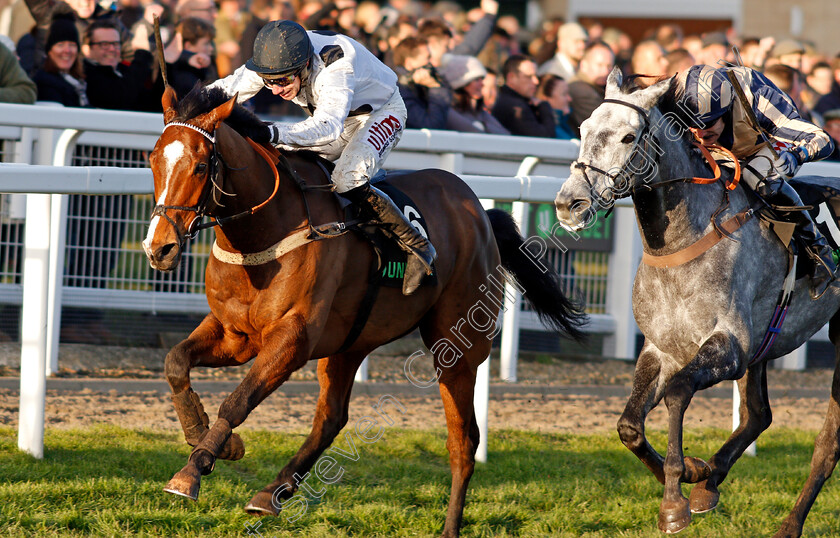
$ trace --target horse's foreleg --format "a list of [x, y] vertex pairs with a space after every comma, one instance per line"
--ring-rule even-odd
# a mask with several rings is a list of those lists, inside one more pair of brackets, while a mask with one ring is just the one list
[[[192, 368], [199, 366], [221, 367], [240, 364], [248, 360], [255, 352], [241, 339], [232, 342], [230, 337], [226, 337], [223, 327], [213, 315], [209, 314], [188, 338], [176, 345], [167, 355], [165, 361], [165, 375], [172, 391], [171, 399], [188, 444], [195, 447], [209, 428], [209, 419], [198, 395], [191, 387], [189, 375]], [[240, 459], [244, 454], [244, 445], [238, 435], [234, 434], [226, 445], [220, 457], [224, 459]]]
[[696, 458], [685, 458], [683, 448], [683, 424], [684, 414], [695, 392], [713, 385], [724, 379], [730, 379], [736, 375], [738, 366], [732, 337], [723, 333], [715, 333], [704, 342], [697, 354], [690, 363], [673, 377], [666, 389], [665, 400], [668, 410], [668, 447], [663, 467], [665, 475], [665, 490], [659, 513], [659, 529], [666, 533], [675, 533], [683, 529], [690, 523], [691, 517], [689, 502], [681, 492], [680, 482], [698, 482], [709, 477], [710, 469], [703, 461]]
[[200, 477], [211, 472], [217, 459], [231, 436], [233, 428], [241, 424], [252, 410], [286, 380], [292, 372], [301, 367], [308, 360], [307, 353], [305, 322], [302, 315], [288, 315], [273, 329], [253, 363], [248, 373], [238, 387], [226, 398], [220, 407], [218, 418], [191, 453], [187, 465], [170, 480], [165, 489], [168, 492], [196, 499], [200, 488]]
[[320, 386], [320, 392], [311, 432], [297, 453], [280, 472], [275, 480], [254, 496], [245, 508], [248, 513], [277, 515], [282, 507], [282, 502], [292, 497], [298, 488], [300, 482], [306, 480], [309, 471], [321, 455], [330, 445], [347, 422], [350, 397], [356, 371], [366, 355], [362, 353], [348, 353], [318, 360], [317, 374]]
[[802, 490], [791, 512], [785, 520], [774, 538], [801, 536], [804, 522], [817, 496], [826, 480], [830, 477], [840, 458], [840, 314], [836, 314], [829, 324], [829, 337], [835, 347], [835, 368], [832, 381], [831, 395], [824, 425], [816, 440], [810, 467], [810, 473]]
[[772, 421], [772, 417], [767, 388], [766, 363], [762, 362], [749, 368], [746, 375], [737, 382], [741, 398], [739, 426], [713, 457], [709, 463], [711, 470], [709, 478], [699, 483], [692, 489], [689, 499], [692, 513], [701, 513], [714, 509], [717, 505], [719, 497], [718, 487], [723, 481], [734, 464], [750, 444], [755, 441], [762, 432], [768, 428]]
[[661, 361], [663, 354], [650, 344], [646, 344], [639, 356], [634, 374], [632, 393], [618, 422], [617, 429], [622, 442], [629, 449], [648, 467], [657, 479], [664, 484], [663, 458], [649, 443], [645, 435], [645, 420], [650, 410], [658, 403], [662, 396], [659, 389]]

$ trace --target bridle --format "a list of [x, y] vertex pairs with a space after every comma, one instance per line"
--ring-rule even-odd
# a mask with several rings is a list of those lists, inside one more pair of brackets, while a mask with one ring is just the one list
[[[218, 217], [210, 214], [211, 209], [222, 205], [217, 195], [236, 196], [236, 193], [227, 193], [220, 187], [219, 178], [222, 167], [228, 170], [241, 170], [245, 168], [233, 168], [225, 164], [217, 148], [215, 134], [188, 123], [180, 122], [170, 122], [165, 126], [164, 130], [172, 126], [184, 127], [197, 132], [209, 141], [212, 149], [209, 160], [208, 180], [197, 204], [193, 206], [182, 206], [158, 204], [153, 208], [152, 217], [161, 216], [171, 224], [178, 237], [179, 245], [183, 245], [186, 239], [193, 239], [200, 230], [222, 225], [255, 213], [266, 206], [275, 196], [279, 189], [280, 175], [276, 163], [278, 159], [283, 164], [284, 170], [296, 184], [301, 191], [306, 217], [307, 227], [305, 234], [309, 240], [329, 239], [348, 233], [350, 227], [359, 223], [359, 219], [326, 223], [316, 226], [312, 224], [309, 202], [305, 193], [312, 191], [333, 191], [335, 186], [330, 183], [319, 185], [308, 185], [297, 173], [283, 154], [274, 150], [274, 154], [248, 137], [244, 138], [252, 147], [268, 164], [274, 174], [274, 187], [272, 193], [262, 202], [248, 209], [227, 217]], [[196, 216], [187, 228], [187, 232], [182, 234], [173, 219], [165, 212], [170, 209], [193, 212]], [[330, 174], [323, 165], [319, 164], [328, 179]], [[201, 222], [204, 216], [209, 216], [213, 220], [206, 222]], [[208, 210], [208, 203], [212, 199], [214, 205]]]
[[[208, 162], [207, 180], [197, 203], [192, 206], [186, 206], [158, 204], [152, 209], [151, 217], [159, 216], [165, 219], [174, 229], [178, 237], [179, 245], [183, 245], [186, 239], [193, 239], [200, 230], [222, 225], [228, 222], [253, 214], [271, 201], [278, 191], [279, 185], [279, 175], [274, 165], [275, 183], [273, 191], [269, 197], [261, 203], [239, 213], [226, 217], [216, 217], [210, 214], [213, 208], [223, 205], [220, 199], [220, 195], [235, 196], [235, 193], [226, 193], [220, 185], [221, 167], [230, 170], [241, 170], [245, 168], [231, 168], [224, 161], [217, 148], [215, 132], [210, 132], [191, 124], [183, 122], [171, 122], [165, 125], [164, 130], [175, 126], [187, 128], [199, 133], [210, 142], [211, 150]], [[179, 210], [195, 213], [195, 216], [188, 226], [186, 233], [182, 233], [172, 218], [167, 214], [167, 210]], [[250, 140], [246, 139], [270, 163], [262, 148]], [[207, 222], [201, 222], [206, 215], [213, 219]], [[208, 209], [210, 200], [213, 206]]]
[[[648, 150], [648, 146], [652, 140], [655, 147], [659, 147], [659, 142], [657, 137], [652, 133], [650, 119], [646, 110], [632, 103], [616, 99], [604, 99], [601, 103], [609, 103], [622, 105], [635, 110], [643, 120], [644, 125], [638, 136], [636, 147], [633, 151], [633, 156], [639, 148], [638, 140], [643, 140], [644, 142], [642, 149], [645, 155], [649, 155]], [[619, 177], [626, 174], [624, 170], [620, 170], [613, 174], [603, 170], [589, 163], [584, 162], [579, 159], [572, 164], [572, 168], [577, 169], [581, 171], [584, 179], [590, 188], [590, 192], [595, 193], [595, 188], [591, 180], [587, 174], [587, 169], [603, 175], [611, 180], [614, 186]], [[617, 194], [615, 189], [612, 189], [612, 200], [619, 199], [632, 195], [638, 187], [634, 185], [629, 188]], [[601, 194], [597, 194], [598, 200], [606, 200]], [[654, 158], [654, 164], [658, 164], [658, 154]], [[644, 185], [645, 189], [651, 186]]]
[[[707, 184], [719, 181], [721, 177], [720, 167], [708, 149], [715, 149], [728, 155], [735, 166], [735, 172], [732, 180], [725, 184], [725, 190], [733, 190], [739, 182], [741, 171], [738, 159], [727, 149], [718, 145], [704, 145], [700, 139], [696, 137], [694, 144], [702, 153], [713, 171], [714, 177], [710, 178], [692, 177], [670, 178], [662, 180], [654, 184], [644, 182], [640, 185], [632, 184], [630, 188], [619, 192], [614, 188], [606, 187], [612, 191], [612, 200], [619, 199], [634, 195], [638, 191], [643, 190], [650, 191], [673, 183], [688, 182], [699, 184]], [[655, 165], [659, 165], [659, 153], [654, 151], [652, 156], [648, 149], [651, 140], [655, 148], [661, 147], [658, 138], [652, 133], [650, 120], [648, 111], [632, 103], [616, 99], [604, 99], [602, 103], [618, 104], [635, 110], [643, 120], [644, 125], [639, 135], [639, 139], [644, 139], [642, 150]], [[590, 170], [603, 175], [611, 180], [614, 186], [619, 177], [627, 173], [623, 170], [611, 174], [589, 163], [578, 160], [571, 167], [581, 171], [584, 179], [590, 188], [590, 192], [596, 194], [598, 200], [607, 200], [601, 193], [596, 193], [595, 187], [585, 171]], [[633, 151], [634, 155], [639, 148], [638, 143]]]

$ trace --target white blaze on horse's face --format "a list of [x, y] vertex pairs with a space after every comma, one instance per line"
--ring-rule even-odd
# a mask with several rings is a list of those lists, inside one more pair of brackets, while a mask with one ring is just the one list
[[[173, 173], [175, 166], [180, 160], [184, 156], [185, 148], [182, 142], [175, 140], [167, 145], [164, 149], [163, 153], [165, 161], [163, 165], [165, 172], [164, 186], [160, 193], [157, 201], [157, 205], [166, 205], [166, 197], [169, 192]], [[151, 220], [149, 229], [147, 235], [142, 244], [145, 251], [148, 257], [150, 251], [150, 246], [158, 224], [161, 220], [161, 216], [154, 216]]]
[[616, 68], [607, 80], [606, 98], [621, 101], [633, 106], [607, 102], [600, 105], [581, 126], [581, 145], [578, 159], [572, 166], [570, 175], [555, 198], [557, 218], [566, 229], [576, 231], [591, 226], [599, 211], [609, 209], [616, 199], [627, 195], [631, 181], [635, 181], [639, 164], [645, 160], [640, 157], [645, 148], [647, 113], [667, 89], [668, 81], [628, 94], [621, 93], [621, 72]]

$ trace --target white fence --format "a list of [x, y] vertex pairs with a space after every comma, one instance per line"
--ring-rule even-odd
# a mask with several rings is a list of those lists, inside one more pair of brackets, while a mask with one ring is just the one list
[[[154, 190], [149, 170], [107, 166], [69, 166], [80, 146], [144, 152], [151, 150], [163, 127], [160, 115], [123, 112], [0, 104], [0, 140], [3, 144], [0, 167], [0, 193], [26, 193], [24, 285], [0, 282], [0, 302], [22, 304], [21, 397], [19, 447], [41, 458], [43, 453], [45, 375], [56, 371], [61, 305], [94, 306], [118, 304], [120, 308], [153, 311], [207, 312], [205, 296], [192, 290], [162, 291], [137, 278], [128, 278], [130, 286], [91, 287], [67, 285], [64, 278], [69, 194], [103, 194], [148, 195]], [[462, 176], [482, 199], [512, 202], [512, 213], [525, 229], [529, 202], [551, 203], [569, 171], [569, 164], [577, 155], [577, 144], [562, 141], [424, 130], [406, 132], [385, 166], [391, 169], [443, 168]], [[588, 331], [605, 334], [603, 356], [634, 360], [637, 333], [631, 306], [632, 281], [642, 253], [632, 208], [625, 204], [613, 211], [613, 251], [589, 264], [606, 266], [606, 274], [595, 276], [579, 270], [574, 278], [584, 281], [591, 278], [600, 292]], [[501, 378], [516, 381], [516, 359], [520, 329], [542, 329], [534, 314], [516, 307], [506, 311], [502, 333]], [[482, 440], [486, 440], [486, 392], [477, 389], [479, 412], [484, 405]], [[840, 174], [835, 166], [811, 165], [808, 173]], [[787, 362], [792, 365], [804, 365], [804, 349]], [[479, 376], [486, 382], [489, 377], [488, 360]], [[96, 162], [91, 153], [85, 153], [87, 161]]]

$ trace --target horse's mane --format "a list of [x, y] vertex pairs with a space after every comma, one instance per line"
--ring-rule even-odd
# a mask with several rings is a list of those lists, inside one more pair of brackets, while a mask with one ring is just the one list
[[[220, 88], [212, 88], [196, 85], [189, 93], [176, 103], [174, 107], [176, 114], [175, 121], [187, 121], [212, 110], [228, 101], [232, 97]], [[225, 122], [241, 135], [252, 139], [257, 142], [268, 143], [269, 132], [263, 122], [253, 113], [236, 103], [232, 112]]]

